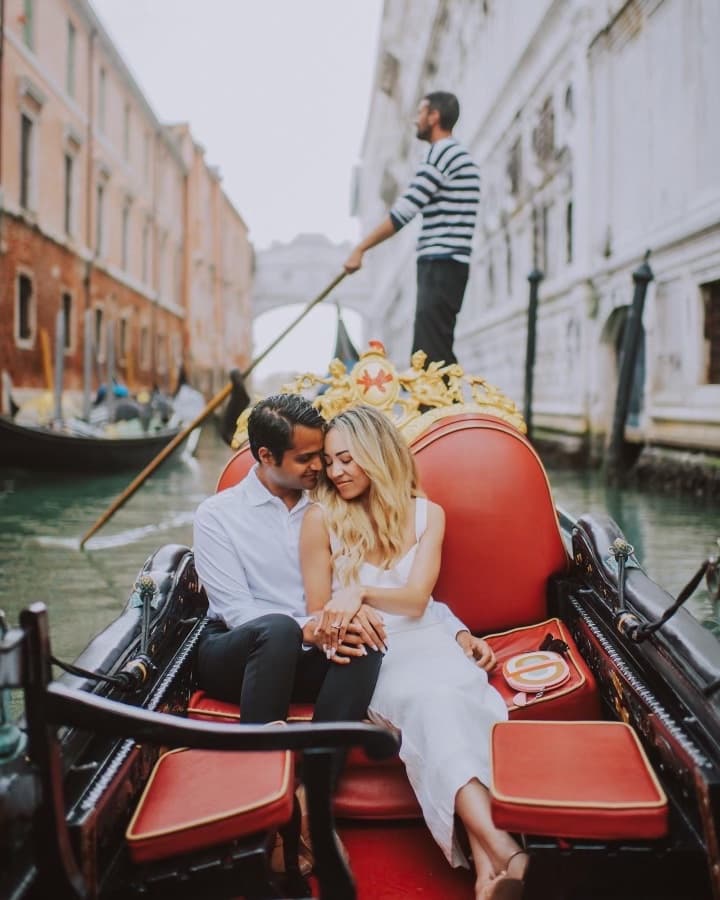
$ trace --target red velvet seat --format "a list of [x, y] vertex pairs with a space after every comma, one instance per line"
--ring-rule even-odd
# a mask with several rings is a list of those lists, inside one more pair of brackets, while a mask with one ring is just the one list
[[137, 863], [148, 863], [227, 843], [253, 834], [273, 831], [288, 823], [292, 815], [295, 789], [293, 756], [290, 752], [252, 752], [242, 753], [188, 749], [179, 749], [162, 754], [155, 766], [126, 832], [126, 839], [131, 859]]
[[577, 839], [619, 840], [657, 839], [667, 834], [668, 820], [667, 799], [632, 728], [621, 722], [557, 722], [528, 721], [497, 723], [492, 732], [492, 764], [491, 805], [493, 820], [498, 827], [514, 832]]

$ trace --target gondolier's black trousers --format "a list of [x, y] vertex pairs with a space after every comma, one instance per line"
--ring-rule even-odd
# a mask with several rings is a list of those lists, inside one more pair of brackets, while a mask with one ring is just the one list
[[429, 362], [443, 361], [448, 365], [457, 362], [453, 347], [456, 318], [462, 306], [470, 265], [450, 259], [421, 259], [417, 260], [417, 296], [412, 351], [425, 350]]
[[292, 617], [281, 614], [268, 614], [229, 630], [220, 622], [211, 622], [201, 637], [198, 648], [198, 685], [213, 697], [240, 704], [242, 723], [255, 724], [287, 719], [290, 702], [315, 702], [313, 721], [357, 721], [365, 718], [380, 670], [382, 653], [368, 649], [368, 656], [354, 657], [347, 666], [331, 662], [318, 648], [302, 649], [302, 629]]

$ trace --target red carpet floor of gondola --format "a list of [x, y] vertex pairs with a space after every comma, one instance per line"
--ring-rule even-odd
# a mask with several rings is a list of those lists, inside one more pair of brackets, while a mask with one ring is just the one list
[[452, 869], [424, 826], [413, 823], [404, 826], [394, 822], [391, 828], [374, 825], [364, 826], [340, 826], [338, 830], [349, 856], [358, 891], [358, 900], [404, 900], [411, 897], [420, 900], [470, 900], [473, 896], [473, 876], [468, 869]]

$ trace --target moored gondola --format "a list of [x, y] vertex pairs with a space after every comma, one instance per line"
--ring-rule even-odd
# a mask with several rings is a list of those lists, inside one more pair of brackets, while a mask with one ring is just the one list
[[[702, 900], [720, 897], [720, 654], [716, 639], [682, 608], [646, 576], [612, 520], [558, 516], [541, 461], [522, 433], [523, 422], [512, 402], [484, 380], [419, 359], [406, 372], [397, 372], [374, 343], [352, 369], [331, 365], [329, 377], [301, 376], [288, 390], [310, 390], [324, 383], [316, 404], [328, 416], [357, 401], [377, 405], [398, 420], [416, 456], [422, 487], [446, 509], [448, 524], [436, 597], [447, 602], [474, 631], [488, 637], [500, 661], [492, 680], [506, 699], [511, 719], [494, 730], [493, 808], [499, 824], [520, 835], [530, 854], [524, 896], [531, 898], [628, 898]], [[2, 640], [0, 686], [24, 688], [26, 719], [21, 732], [6, 724], [0, 766], [0, 893], [1, 897], [302, 896], [306, 886], [290, 852], [282, 874], [270, 872], [269, 858], [278, 830], [291, 847], [298, 820], [293, 778], [306, 781], [317, 878], [306, 888], [325, 898], [472, 897], [472, 879], [464, 870], [451, 870], [427, 834], [390, 735], [370, 726], [326, 727], [302, 722], [309, 710], [294, 708], [290, 727], [239, 726], [239, 709], [195, 690], [192, 652], [205, 623], [206, 602], [188, 547], [164, 547], [148, 559], [123, 614], [86, 648], [71, 671], [52, 681], [44, 610], [31, 608]], [[531, 681], [521, 690], [502, 674], [506, 664], [521, 654], [557, 653], [564, 664], [562, 681], [544, 688]], [[326, 754], [340, 744], [366, 747], [352, 753], [331, 809]], [[236, 453], [219, 477], [219, 491], [237, 482], [252, 464], [239, 418]], [[350, 876], [333, 837], [336, 827], [349, 855]], [[304, 752], [303, 760], [277, 754], [281, 746]], [[160, 757], [166, 747], [191, 748]]]

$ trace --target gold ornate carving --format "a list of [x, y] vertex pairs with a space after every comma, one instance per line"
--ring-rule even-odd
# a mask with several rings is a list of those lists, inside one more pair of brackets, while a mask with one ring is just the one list
[[[366, 404], [383, 410], [398, 426], [409, 442], [440, 419], [461, 413], [480, 412], [497, 417], [511, 424], [522, 433], [526, 433], [526, 425], [515, 403], [495, 387], [479, 377], [465, 373], [459, 364], [445, 365], [443, 361], [432, 361], [427, 365], [427, 355], [420, 349], [411, 357], [411, 367], [399, 373], [388, 358], [381, 341], [371, 341], [349, 373], [341, 359], [332, 359], [325, 377], [305, 372], [280, 388], [280, 393], [300, 393], [308, 397], [323, 385], [325, 389], [311, 400], [327, 420], [353, 405]], [[236, 450], [247, 440], [247, 420], [251, 412], [248, 408], [239, 416], [232, 445]]]

